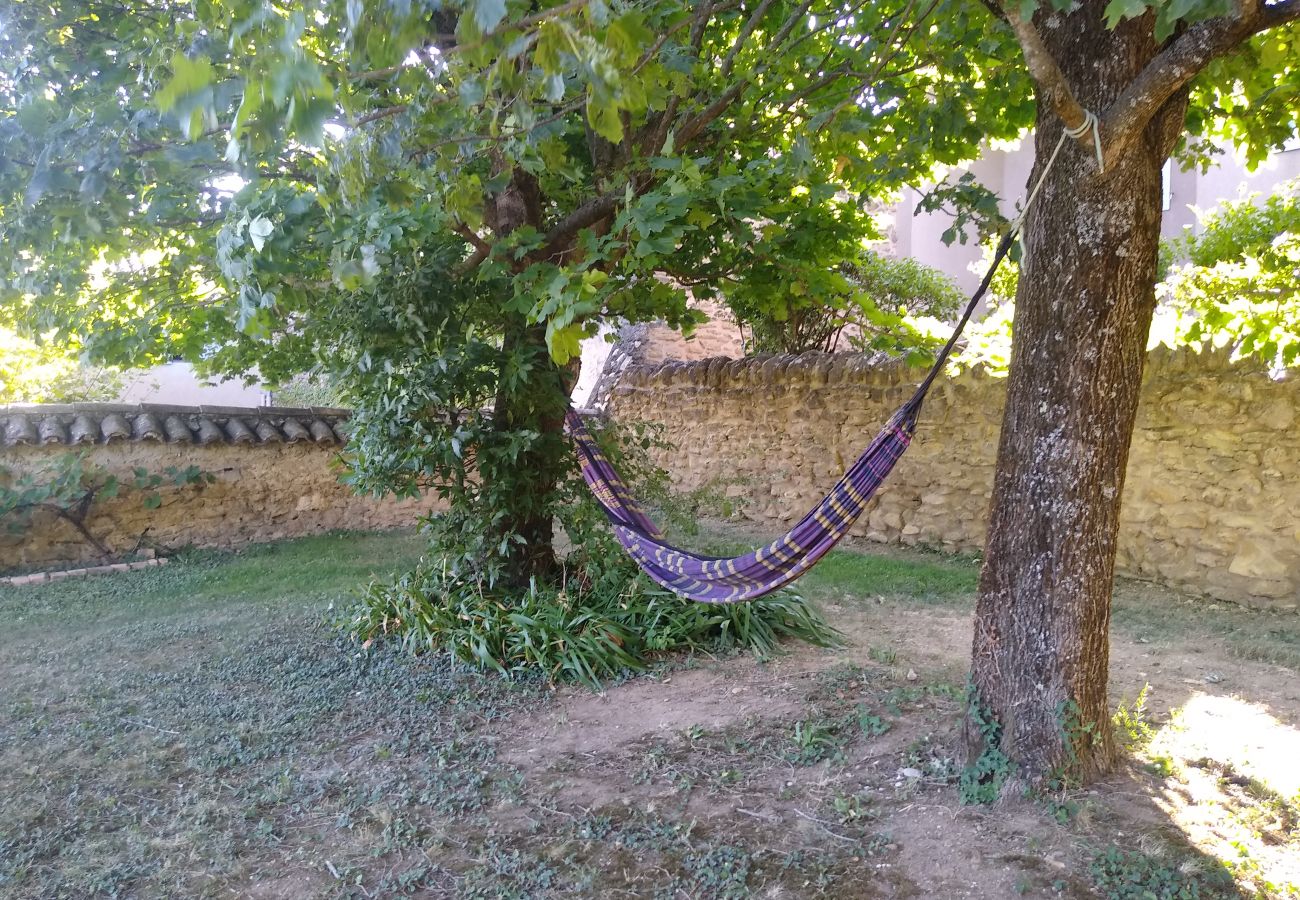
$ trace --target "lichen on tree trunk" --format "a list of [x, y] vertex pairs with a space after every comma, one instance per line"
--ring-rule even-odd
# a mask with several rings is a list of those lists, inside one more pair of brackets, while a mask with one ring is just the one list
[[[967, 754], [972, 761], [990, 749], [977, 721], [996, 721], [998, 748], [1013, 766], [1009, 786], [1086, 780], [1110, 767], [1114, 757], [1107, 702], [1110, 607], [1121, 497], [1153, 312], [1161, 213], [1161, 170], [1184, 118], [1185, 94], [1170, 101], [1136, 143], [1100, 174], [1094, 156], [1070, 141], [1048, 174], [1024, 232], [1024, 257], [1016, 300], [1014, 342], [975, 625], [971, 685], [982, 715], [967, 717]], [[1158, 51], [1148, 27], [1141, 19], [1107, 31], [1100, 2], [1088, 2], [1067, 14], [1039, 15], [1046, 44], [1085, 107], [1101, 109], [1123, 90]], [[1040, 103], [1036, 132], [1036, 180], [1063, 127], [1047, 103]]]

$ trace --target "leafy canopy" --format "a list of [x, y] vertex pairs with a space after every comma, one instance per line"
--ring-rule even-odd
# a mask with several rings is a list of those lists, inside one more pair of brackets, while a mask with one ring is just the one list
[[111, 400], [119, 393], [123, 379], [119, 371], [102, 367], [84, 365], [65, 348], [29, 339], [8, 328], [0, 327], [0, 403], [39, 403]]
[[[1252, 358], [1274, 369], [1290, 369], [1300, 365], [1300, 180], [1285, 182], [1267, 197], [1256, 195], [1220, 204], [1200, 217], [1199, 230], [1161, 243], [1162, 278], [1156, 285], [1157, 307], [1148, 346], [1229, 348], [1235, 358]], [[954, 362], [957, 367], [980, 367], [997, 374], [1005, 374], [1009, 365], [1018, 265], [1005, 261], [991, 285], [992, 314], [967, 330], [968, 344]], [[986, 248], [986, 264], [992, 248]]]
[[24, 327], [81, 336], [99, 359], [137, 363], [179, 352], [228, 371], [259, 364], [276, 379], [331, 353], [312, 327], [338, 306], [357, 301], [414, 246], [456, 243], [447, 279], [468, 279], [497, 293], [496, 312], [543, 325], [552, 356], [566, 361], [603, 316], [691, 323], [683, 285], [702, 295], [733, 287], [798, 297], [825, 291], [835, 262], [856, 256], [873, 229], [856, 202], [925, 177], [934, 165], [969, 158], [983, 137], [1016, 135], [1033, 111], [1010, 37], [980, 6], [962, 2], [721, 2], [696, 6], [658, 0], [531, 5], [485, 0], [449, 7], [399, 0], [329, 0], [288, 8], [253, 0], [215, 0], [188, 7], [142, 3], [127, 17], [99, 3], [11, 4], [4, 13], [0, 53], [9, 64], [0, 81], [0, 211], [4, 314]]

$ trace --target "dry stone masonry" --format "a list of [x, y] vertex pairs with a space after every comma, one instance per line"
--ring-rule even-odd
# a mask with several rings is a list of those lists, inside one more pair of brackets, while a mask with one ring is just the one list
[[626, 325], [618, 331], [617, 341], [604, 360], [594, 388], [586, 406], [603, 410], [608, 402], [609, 394], [627, 370], [633, 367], [654, 365], [673, 360], [683, 361], [702, 360], [717, 357], [739, 357], [743, 352], [741, 334], [734, 316], [724, 305], [712, 301], [693, 304], [695, 308], [707, 315], [708, 319], [697, 327], [690, 338], [683, 337], [681, 333], [661, 321]]
[[[339, 480], [338, 452], [345, 439], [347, 411], [335, 409], [230, 408], [150, 405], [79, 404], [0, 407], [0, 478], [40, 471], [65, 453], [84, 451], [89, 465], [128, 480], [137, 467], [159, 475], [171, 465], [181, 470], [193, 465], [215, 477], [214, 483], [160, 488], [162, 506], [147, 510], [139, 493], [127, 491], [117, 498], [95, 501], [87, 522], [88, 529], [119, 554], [140, 546], [168, 549], [186, 546], [229, 547], [341, 528], [378, 529], [412, 525], [433, 505], [428, 500], [380, 500], [358, 496]], [[99, 561], [97, 552], [71, 526], [49, 513], [38, 513], [27, 530], [14, 535], [0, 530], [0, 570], [37, 568], [61, 564]]]
[[[1215, 597], [1253, 605], [1295, 609], [1300, 597], [1300, 378], [1274, 379], [1257, 367], [1230, 363], [1224, 355], [1157, 350], [1150, 355], [1127, 479], [1118, 563], [1122, 572]], [[676, 446], [657, 458], [682, 490], [714, 485], [742, 500], [743, 515], [776, 528], [792, 523], [821, 497], [900, 403], [910, 396], [920, 371], [872, 364], [858, 354], [718, 358], [629, 368], [613, 391], [608, 411], [618, 420], [663, 423]], [[854, 532], [871, 540], [976, 551], [983, 545], [1004, 397], [1004, 380], [968, 372], [936, 384], [924, 408], [917, 438]]]

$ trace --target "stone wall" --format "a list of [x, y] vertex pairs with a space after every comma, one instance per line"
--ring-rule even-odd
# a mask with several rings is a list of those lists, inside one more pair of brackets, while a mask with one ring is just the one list
[[730, 357], [740, 356], [743, 352], [740, 332], [734, 317], [724, 305], [713, 302], [701, 302], [693, 305], [710, 318], [698, 326], [689, 339], [661, 322], [627, 325], [618, 330], [616, 343], [611, 347], [605, 344], [603, 336], [595, 339], [601, 345], [584, 348], [583, 366], [598, 365], [601, 370], [591, 390], [583, 395], [580, 405], [603, 409], [608, 402], [610, 392], [628, 370], [634, 367], [659, 364], [671, 360], [694, 361], [723, 356]]
[[[1258, 369], [1229, 363], [1223, 355], [1156, 352], [1151, 353], [1127, 479], [1119, 557], [1120, 571], [1177, 587], [1251, 605], [1296, 608], [1300, 592], [1300, 379], [1274, 380]], [[818, 500], [911, 390], [920, 371], [868, 365], [860, 355], [806, 355], [716, 360], [631, 368], [612, 392], [609, 409], [614, 418], [664, 423], [677, 448], [658, 457], [682, 490], [721, 483], [729, 495], [744, 498], [743, 515], [776, 528], [792, 522]], [[854, 532], [871, 540], [978, 550], [983, 544], [1004, 396], [1004, 381], [975, 373], [939, 381], [925, 405], [917, 438]]]
[[739, 356], [742, 351], [741, 335], [734, 317], [724, 305], [714, 302], [698, 302], [694, 307], [709, 316], [709, 320], [697, 326], [689, 338], [683, 337], [681, 333], [660, 322], [647, 325], [637, 357], [638, 363], [648, 365], [659, 364], [670, 360], [697, 361], [722, 356], [730, 357]]
[[[347, 412], [339, 410], [289, 410], [87, 404], [75, 406], [0, 408], [0, 467], [12, 476], [40, 471], [68, 452], [85, 452], [88, 464], [129, 482], [136, 467], [160, 474], [169, 467], [195, 466], [214, 477], [211, 483], [158, 488], [162, 503], [157, 509], [146, 509], [143, 492], [126, 490], [118, 497], [94, 502], [85, 526], [117, 554], [126, 554], [138, 546], [165, 552], [184, 546], [229, 547], [338, 529], [382, 529], [414, 525], [432, 506], [430, 500], [379, 500], [358, 496], [339, 480], [338, 456]], [[0, 530], [0, 570], [23, 570], [100, 560], [99, 554], [70, 524], [42, 511], [18, 534]]]

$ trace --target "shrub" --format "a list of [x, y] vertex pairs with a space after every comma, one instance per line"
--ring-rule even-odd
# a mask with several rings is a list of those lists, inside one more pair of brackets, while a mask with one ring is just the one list
[[[1209, 348], [1229, 348], [1235, 358], [1254, 358], [1275, 369], [1295, 369], [1300, 359], [1300, 179], [1280, 184], [1270, 197], [1226, 201], [1202, 217], [1200, 232], [1161, 242], [1158, 282], [1156, 286], [1158, 305], [1152, 325], [1149, 347], [1163, 344], [1172, 348], [1188, 346], [1199, 352]], [[1009, 365], [1012, 321], [1019, 266], [1013, 258], [1003, 262], [991, 286], [991, 315], [967, 328], [965, 345], [953, 364], [958, 368], [981, 367], [995, 374], [1005, 374]], [[984, 266], [992, 261], [992, 246], [985, 246]]]
[[923, 356], [939, 343], [934, 325], [953, 316], [966, 299], [946, 274], [909, 258], [894, 258], [866, 250], [853, 265], [844, 267], [839, 274], [844, 289], [822, 296], [809, 295], [790, 299], [786, 304], [767, 309], [741, 303], [731, 304], [739, 319], [748, 329], [747, 352], [801, 352], [813, 349], [828, 353], [840, 349], [883, 352], [893, 356]]
[[[742, 604], [724, 606], [693, 603], [662, 589], [641, 574], [619, 544], [579, 478], [566, 481], [559, 522], [572, 548], [565, 560], [562, 576], [556, 583], [531, 582], [521, 589], [458, 565], [461, 554], [439, 521], [432, 522], [439, 554], [391, 582], [372, 584], [344, 624], [351, 636], [364, 642], [396, 638], [411, 652], [446, 650], [470, 665], [507, 674], [538, 670], [548, 678], [598, 685], [601, 681], [644, 669], [654, 654], [673, 651], [748, 650], [760, 656], [771, 654], [782, 639], [795, 638], [820, 646], [838, 646], [842, 638], [802, 597], [787, 591]], [[663, 441], [661, 433], [644, 427], [619, 428], [607, 425], [593, 429], [605, 452], [640, 497], [654, 499], [671, 525], [695, 507], [691, 498], [677, 498], [667, 488], [666, 474], [652, 463], [647, 451]]]
[[1174, 263], [1157, 289], [1161, 305], [1152, 337], [1172, 346], [1186, 344], [1199, 349], [1228, 346], [1236, 357], [1253, 357], [1277, 369], [1300, 366], [1300, 179], [1280, 185], [1275, 193], [1258, 205], [1251, 199], [1223, 203], [1201, 221], [1202, 232], [1173, 243], [1165, 250], [1166, 261]]

